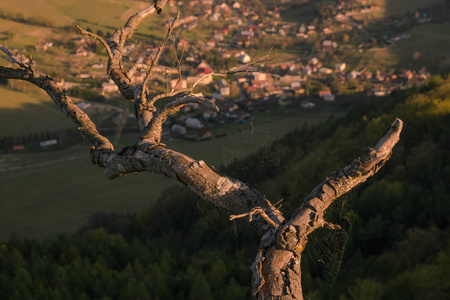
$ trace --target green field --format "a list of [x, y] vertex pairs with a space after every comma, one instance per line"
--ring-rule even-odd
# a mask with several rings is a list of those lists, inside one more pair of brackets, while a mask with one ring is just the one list
[[415, 70], [419, 70], [424, 67], [433, 73], [446, 73], [450, 71], [450, 53], [448, 50], [450, 47], [450, 22], [443, 23], [429, 23], [417, 25], [402, 33], [410, 35], [410, 38], [404, 39], [397, 42], [390, 46], [385, 46], [382, 48], [373, 48], [362, 53], [358, 53], [352, 57], [345, 57], [344, 61], [353, 61], [358, 62], [357, 68], [361, 68], [366, 67], [370, 70], [385, 70], [398, 68], [398, 66]]
[[[37, 45], [38, 41], [42, 39], [58, 38], [62, 35], [57, 34], [50, 28], [20, 23], [10, 20], [0, 19], [0, 32], [5, 33], [5, 32], [9, 33], [11, 37], [1, 43], [5, 46], [10, 47], [15, 47], [21, 49], [23, 49], [28, 46], [28, 47]], [[3, 52], [2, 57], [3, 59]]]
[[450, 49], [450, 22], [439, 24], [425, 24], [418, 26], [407, 32], [412, 37], [409, 39], [401, 40], [392, 47], [393, 53], [397, 55], [400, 59], [400, 63], [415, 69], [425, 66], [429, 69], [435, 72], [446, 72], [450, 71], [450, 52], [447, 50]]
[[[45, 0], [16, 0], [12, 1], [2, 1], [0, 4], [0, 10], [5, 13], [9, 14], [11, 16], [23, 16], [25, 19], [34, 18], [38, 20], [48, 22], [54, 26], [62, 26], [67, 25], [74, 21], [74, 18], [67, 13], [62, 10], [56, 5], [57, 1]], [[69, 1], [60, 1], [60, 3], [69, 3]]]
[[55, 131], [59, 129], [73, 128], [72, 122], [60, 112], [56, 106], [46, 94], [36, 87], [25, 83], [24, 87], [27, 89], [27, 93], [16, 91], [0, 86], [0, 137], [11, 136], [21, 136], [25, 134], [37, 134], [49, 131]]
[[295, 22], [299, 24], [307, 24], [312, 21], [316, 18], [318, 18], [318, 15], [316, 11], [316, 7], [324, 1], [320, 0], [314, 0], [307, 3], [295, 5], [286, 10], [281, 11], [281, 17], [283, 21], [290, 22]]
[[[14, 231], [25, 237], [40, 238], [73, 232], [86, 222], [89, 216], [98, 212], [136, 212], [156, 201], [164, 189], [177, 183], [160, 175], [144, 173], [137, 176], [133, 175], [111, 181], [104, 178], [102, 169], [95, 166], [90, 162], [88, 145], [78, 145], [64, 151], [32, 154], [10, 154], [0, 155], [0, 220], [0, 240], [6, 240]], [[165, 141], [169, 148], [177, 150], [216, 167], [230, 162], [235, 158], [240, 158], [272, 142], [282, 135], [305, 123], [316, 124], [323, 120], [323, 116], [291, 116], [270, 121], [255, 120], [255, 128], [250, 124], [242, 124], [240, 132], [203, 142], [192, 142], [184, 140]], [[17, 168], [13, 170], [2, 170], [5, 166]]]
[[[374, 4], [379, 6], [380, 10], [371, 13], [372, 17], [379, 18], [401, 15], [414, 12], [418, 9], [423, 9], [429, 7], [433, 7], [444, 4], [446, 0], [429, 0], [425, 1], [421, 0], [372, 0], [367, 2], [367, 4]], [[312, 0], [307, 2], [308, 3], [294, 5], [288, 9], [281, 12], [282, 20], [288, 22], [295, 22], [299, 24], [306, 24], [312, 21], [319, 16], [316, 10], [316, 7], [325, 1], [319, 0]]]
[[[0, 33], [7, 33], [12, 34], [12, 37], [3, 42], [6, 46], [19, 48], [34, 47], [41, 39], [57, 39], [68, 34], [61, 28], [64, 26], [74, 26], [76, 23], [84, 28], [89, 28], [95, 32], [99, 30], [112, 33], [116, 29], [124, 25], [127, 19], [131, 16], [149, 5], [145, 1], [88, 0], [72, 1], [66, 0], [20, 0], [16, 1], [4, 1], [0, 2], [0, 12], [12, 19], [22, 18], [48, 24], [51, 27], [43, 27], [26, 24], [6, 19], [0, 19]], [[167, 17], [167, 13], [163, 16], [155, 15], [148, 18], [141, 24], [138, 34], [149, 34], [161, 38], [165, 36], [165, 30], [153, 30], [161, 26], [160, 25], [162, 18]], [[170, 14], [175, 14], [174, 8], [167, 7]]]
[[445, 0], [429, 0], [425, 1], [421, 0], [372, 0], [371, 3], [378, 5], [381, 9], [381, 16], [389, 16], [402, 15], [413, 12], [420, 8], [423, 9], [427, 7], [433, 6], [437, 4], [445, 3]]
[[51, 164], [43, 164], [13, 171], [0, 172], [1, 199], [0, 222], [0, 240], [6, 240], [12, 232], [16, 232], [26, 237], [41, 238], [47, 236], [53, 236], [60, 233], [69, 233], [74, 231], [87, 221], [88, 216], [99, 211], [108, 212], [136, 212], [148, 205], [157, 198], [161, 190], [175, 183], [163, 177], [152, 174], [146, 174], [138, 176], [132, 176], [113, 181], [109, 181], [102, 176], [102, 169], [91, 164], [87, 148], [86, 155], [74, 158], [66, 157], [64, 161]]

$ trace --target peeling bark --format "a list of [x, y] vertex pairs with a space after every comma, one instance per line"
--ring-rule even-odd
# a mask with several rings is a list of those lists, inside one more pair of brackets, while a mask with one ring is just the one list
[[[134, 173], [146, 171], [161, 174], [173, 179], [180, 181], [202, 198], [224, 209], [233, 214], [240, 214], [249, 212], [255, 207], [263, 207], [270, 219], [277, 225], [281, 224], [284, 220], [281, 214], [266, 198], [253, 188], [242, 182], [219, 174], [210, 168], [202, 161], [197, 161], [181, 153], [158, 146], [152, 149], [148, 150], [148, 145], [144, 145], [142, 149], [136, 147], [132, 147], [122, 154], [118, 154], [110, 150], [94, 150], [92, 154], [94, 162], [104, 168], [105, 177], [112, 179]], [[252, 222], [252, 224], [258, 233], [263, 234], [273, 228], [262, 218], [256, 215]]]
[[324, 226], [335, 227], [324, 220], [324, 216], [327, 209], [335, 200], [372, 176], [385, 164], [392, 154], [393, 148], [398, 141], [403, 124], [401, 120], [396, 119], [387, 130], [375, 146], [364, 151], [363, 155], [344, 168], [340, 168], [330, 174], [324, 182], [317, 186], [305, 200], [297, 211], [286, 223], [277, 228], [274, 239], [262, 249], [263, 262], [261, 271], [265, 283], [260, 289], [257, 295], [258, 299], [302, 299], [300, 271], [299, 267], [301, 254], [307, 243], [307, 236], [316, 229]]

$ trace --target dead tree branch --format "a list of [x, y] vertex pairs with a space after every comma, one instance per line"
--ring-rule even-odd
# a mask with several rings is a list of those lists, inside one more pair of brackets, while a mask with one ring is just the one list
[[[260, 270], [253, 274], [254, 281], [261, 277], [264, 284], [253, 286], [258, 299], [302, 299], [300, 263], [301, 254], [307, 242], [307, 236], [316, 229], [324, 226], [334, 229], [340, 229], [335, 225], [330, 224], [324, 220], [325, 213], [329, 206], [339, 197], [343, 195], [375, 174], [387, 161], [391, 157], [393, 148], [398, 141], [403, 125], [402, 120], [396, 119], [390, 126], [375, 146], [366, 150], [362, 155], [346, 167], [338, 169], [329, 175], [324, 182], [317, 186], [305, 200], [295, 214], [283, 225], [278, 227], [272, 239], [262, 241], [261, 250], [263, 259]], [[255, 263], [259, 260], [257, 256]]]
[[202, 105], [211, 110], [218, 112], [219, 110], [217, 106], [210, 100], [206, 98], [201, 94], [191, 94], [193, 95], [188, 95], [176, 100], [171, 102], [162, 108], [162, 109], [151, 121], [148, 127], [145, 135], [143, 135], [143, 139], [149, 139], [159, 143], [161, 139], [162, 130], [162, 126], [169, 116], [173, 115], [179, 112], [182, 107], [189, 103], [197, 103]]
[[103, 45], [108, 55], [109, 59], [113, 59], [113, 55], [111, 50], [109, 46], [105, 40], [101, 37], [98, 35], [88, 31], [84, 30], [78, 25], [76, 25], [77, 30], [78, 28], [79, 33], [95, 38], [98, 41]]
[[[95, 38], [101, 42], [108, 52], [108, 74], [118, 87], [125, 99], [134, 101], [136, 115], [141, 136], [138, 142], [117, 154], [110, 141], [99, 133], [90, 118], [81, 110], [72, 101], [50, 76], [36, 71], [34, 60], [27, 64], [22, 62], [6, 48], [0, 45], [0, 49], [20, 68], [11, 68], [0, 66], [0, 78], [25, 80], [46, 91], [58, 107], [75, 125], [91, 148], [91, 156], [93, 163], [103, 168], [106, 177], [112, 179], [134, 173], [145, 172], [154, 172], [181, 182], [202, 198], [217, 206], [228, 210], [232, 219], [249, 216], [249, 220], [261, 237], [260, 249], [253, 265], [253, 295], [259, 299], [302, 299], [300, 260], [309, 234], [319, 227], [340, 228], [324, 220], [325, 212], [335, 200], [372, 176], [385, 164], [392, 154], [392, 149], [398, 141], [402, 126], [402, 121], [398, 119], [394, 121], [375, 146], [365, 151], [362, 156], [347, 166], [336, 170], [311, 192], [291, 218], [287, 220], [282, 216], [281, 212], [256, 190], [241, 181], [224, 176], [211, 169], [202, 161], [197, 161], [185, 155], [166, 148], [161, 142], [162, 128], [168, 117], [180, 111], [182, 107], [190, 103], [199, 103], [217, 112], [217, 106], [201, 94], [194, 94], [194, 89], [208, 76], [226, 76], [241, 72], [254, 71], [257, 65], [273, 60], [275, 56], [271, 55], [272, 47], [268, 53], [261, 58], [253, 57], [247, 64], [234, 67], [223, 73], [213, 73], [202, 76], [188, 89], [172, 90], [149, 99], [146, 93], [146, 85], [151, 72], [170, 72], [156, 65], [179, 16], [175, 17], [151, 65], [135, 64], [125, 74], [122, 67], [123, 46], [132, 35], [144, 18], [152, 14], [161, 12], [168, 1], [156, 1], [145, 9], [129, 18], [124, 27], [119, 29], [106, 41], [94, 34], [79, 29], [82, 33]], [[139, 69], [146, 71], [146, 79], [141, 84], [133, 85], [129, 77]], [[158, 110], [155, 106], [156, 101], [173, 96], [175, 99]]]
[[178, 20], [180, 16], [180, 12], [178, 11], [176, 16], [172, 22], [173, 23], [169, 24], [169, 28], [165, 38], [162, 43], [160, 47], [159, 47], [155, 57], [152, 61], [150, 66], [146, 73], [146, 76], [142, 84], [141, 97], [139, 98], [143, 99], [147, 97], [145, 95], [146, 87], [150, 74], [151, 74], [153, 67], [157, 65], [161, 56], [161, 55], [165, 48], [165, 46], [169, 39], [174, 27], [174, 25]]
[[[134, 86], [129, 78], [122, 70], [122, 50], [125, 42], [133, 36], [138, 27], [145, 18], [157, 12], [154, 3], [143, 10], [130, 17], [123, 28], [117, 29], [107, 41], [113, 55], [113, 58], [108, 61], [108, 74], [118, 87], [120, 92], [124, 97], [126, 99], [134, 101], [135, 97], [137, 94], [136, 90], [138, 87]], [[167, 0], [159, 1], [158, 8], [163, 9], [168, 2]]]
[[231, 215], [230, 217], [230, 221], [236, 219], [246, 217], [248, 216], [249, 218], [249, 222], [252, 222], [253, 218], [253, 215], [258, 214], [273, 228], [277, 228], [279, 226], [274, 222], [272, 221], [266, 213], [265, 210], [259, 207], [255, 207], [257, 208], [254, 208], [248, 213], [243, 214], [239, 215]]
[[0, 49], [13, 59], [21, 68], [11, 68], [0, 66], [0, 78], [24, 80], [29, 82], [44, 90], [59, 108], [75, 125], [88, 144], [97, 149], [108, 150], [113, 150], [113, 146], [108, 139], [99, 134], [94, 123], [90, 119], [66, 94], [64, 89], [60, 88], [53, 79], [49, 76], [40, 72], [37, 72], [28, 65], [20, 62], [14, 54], [2, 46]]
[[[173, 68], [162, 66], [155, 66], [152, 68], [152, 72], [157, 73], [164, 75], [171, 75], [178, 74], [178, 70], [177, 70]], [[129, 70], [126, 74], [127, 77], [130, 78], [139, 70], [143, 70], [147, 72], [150, 68], [150, 66], [146, 64], [134, 64]]]
[[[21, 68], [9, 68], [0, 66], [0, 78], [17, 79], [28, 81], [45, 90], [55, 103], [68, 118], [72, 120], [88, 144], [92, 146], [91, 150], [92, 162], [104, 168], [105, 176], [110, 179], [138, 172], [155, 172], [180, 181], [204, 199], [226, 209], [235, 214], [239, 214], [249, 211], [252, 207], [257, 206], [264, 208], [270, 219], [277, 224], [281, 224], [284, 220], [280, 212], [274, 208], [268, 200], [251, 187], [237, 180], [223, 176], [211, 169], [202, 161], [196, 161], [189, 157], [182, 154], [165, 148], [161, 145], [151, 148], [151, 142], [144, 140], [131, 147], [126, 151], [120, 154], [115, 152], [113, 147], [109, 140], [98, 133], [94, 124], [84, 112], [77, 107], [74, 103], [54, 81], [51, 77], [39, 72], [33, 74], [30, 70]], [[271, 228], [262, 218], [255, 217], [252, 223], [255, 229], [262, 234]], [[196, 95], [179, 101], [171, 105], [165, 111], [165, 115], [178, 105], [194, 101], [208, 101]], [[243, 197], [248, 200], [242, 202]]]
[[[274, 43], [267, 53], [263, 56], [258, 58], [258, 56], [256, 55], [250, 59], [250, 61], [245, 64], [233, 67], [226, 71], [223, 75], [230, 75], [238, 73], [247, 72], [254, 72], [258, 70], [259, 69], [255, 66], [258, 66], [267, 62], [273, 61], [276, 57], [276, 53], [273, 55], [270, 54], [272, 53], [274, 46], [275, 48], [276, 43]], [[217, 74], [215, 75], [219, 75], [221, 74]]]

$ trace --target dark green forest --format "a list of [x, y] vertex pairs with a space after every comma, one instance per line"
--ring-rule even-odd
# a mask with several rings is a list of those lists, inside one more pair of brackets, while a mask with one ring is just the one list
[[[450, 299], [450, 81], [448, 77], [434, 76], [422, 87], [396, 93], [387, 98], [363, 99], [354, 102], [346, 117], [331, 119], [318, 126], [298, 129], [253, 155], [221, 168], [221, 172], [249, 183], [275, 202], [283, 198], [281, 211], [288, 216], [317, 184], [338, 167], [346, 166], [367, 147], [372, 146], [395, 118], [403, 119], [404, 127], [399, 144], [394, 149], [394, 154], [383, 169], [361, 187], [338, 200], [329, 211], [327, 219], [342, 226], [342, 230], [323, 230], [311, 236], [302, 258], [302, 277], [305, 299]], [[226, 211], [220, 210], [201, 200], [185, 188], [171, 188], [164, 193], [157, 203], [136, 215], [97, 214], [74, 235], [39, 241], [25, 239], [15, 235], [0, 246], [0, 299], [250, 299], [251, 281], [250, 267], [258, 249], [258, 237], [245, 220], [230, 222]]]

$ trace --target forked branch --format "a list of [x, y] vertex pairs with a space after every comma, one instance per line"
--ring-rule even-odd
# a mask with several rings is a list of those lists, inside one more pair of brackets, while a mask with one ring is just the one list
[[272, 228], [276, 228], [279, 226], [273, 222], [266, 213], [265, 210], [259, 207], [255, 207], [257, 208], [254, 208], [248, 213], [243, 214], [239, 215], [231, 215], [230, 217], [230, 221], [236, 219], [246, 217], [248, 216], [249, 218], [249, 222], [252, 222], [253, 218], [254, 215], [257, 214], [261, 216]]
[[154, 59], [152, 59], [151, 64], [148, 69], [146, 73], [146, 76], [142, 84], [141, 96], [141, 100], [142, 99], [146, 98], [145, 94], [146, 88], [146, 86], [153, 68], [157, 65], [161, 56], [161, 55], [165, 48], [165, 46], [169, 39], [174, 27], [174, 25], [178, 20], [180, 16], [180, 12], [178, 11], [176, 16], [173, 21], [169, 24], [169, 28], [165, 38], [162, 43], [158, 50]]
[[94, 38], [102, 44], [106, 51], [110, 60], [114, 59], [113, 58], [113, 54], [110, 47], [104, 39], [98, 35], [91, 32], [87, 31], [83, 29], [78, 25], [76, 25], [76, 27], [80, 33]]
[[[137, 87], [132, 84], [130, 78], [122, 71], [122, 50], [126, 41], [131, 38], [138, 27], [145, 18], [157, 12], [154, 3], [143, 10], [130, 17], [123, 28], [116, 30], [107, 41], [113, 55], [113, 58], [108, 60], [108, 74], [118, 87], [120, 92], [124, 97], [126, 99], [134, 101], [138, 91], [136, 91]], [[163, 9], [168, 1], [167, 0], [158, 1], [158, 10]]]
[[153, 140], [157, 143], [159, 143], [161, 139], [162, 130], [162, 126], [169, 116], [173, 115], [179, 112], [182, 107], [190, 103], [197, 103], [202, 105], [211, 110], [218, 112], [219, 110], [217, 106], [210, 100], [206, 98], [201, 94], [197, 94], [187, 95], [183, 97], [173, 101], [164, 106], [161, 110], [157, 115], [153, 117], [147, 129], [147, 133], [143, 137], [143, 139], [148, 139]]
[[[269, 50], [264, 56], [260, 57], [259, 58], [257, 54], [253, 56], [250, 60], [250, 61], [245, 64], [236, 66], [231, 68], [224, 73], [223, 75], [230, 75], [238, 73], [249, 72], [254, 72], [258, 70], [259, 69], [255, 66], [258, 66], [267, 62], [273, 61], [276, 58], [277, 54], [271, 54], [276, 44], [276, 41]], [[221, 74], [217, 74], [215, 75], [219, 75]]]
[[[248, 217], [250, 222], [254, 221], [253, 220], [253, 216], [256, 214], [260, 215], [263, 219], [265, 221], [274, 229], [278, 228], [279, 224], [277, 224], [268, 216], [266, 212], [268, 208], [254, 207], [250, 212], [238, 215], [230, 215], [230, 221], [241, 218]], [[276, 209], [278, 212], [281, 206], [281, 204], [277, 209], [276, 207], [282, 200], [279, 201], [269, 208], [271, 209]]]
[[[339, 197], [343, 195], [375, 174], [387, 161], [391, 157], [393, 148], [399, 140], [403, 124], [402, 120], [396, 119], [390, 126], [375, 146], [365, 151], [363, 155], [344, 168], [340, 168], [328, 176], [324, 182], [317, 186], [305, 200], [296, 213], [281, 226], [279, 226], [273, 238], [263, 242], [260, 255], [255, 259], [255, 264], [260, 264], [261, 268], [254, 268], [253, 278], [257, 284], [252, 285], [258, 299], [302, 299], [300, 264], [301, 254], [306, 245], [308, 235], [320, 226], [339, 231], [339, 226], [328, 223], [324, 218], [325, 213], [329, 206]], [[264, 259], [260, 259], [261, 254]]]
[[72, 121], [88, 144], [97, 149], [109, 150], [113, 150], [113, 146], [108, 139], [99, 134], [94, 123], [90, 119], [66, 94], [64, 89], [58, 86], [56, 82], [49, 76], [43, 73], [34, 70], [34, 63], [26, 64], [20, 61], [14, 54], [4, 47], [0, 45], [0, 49], [14, 61], [21, 68], [11, 68], [0, 66], [0, 78], [24, 80], [29, 82], [44, 90], [64, 114]]

